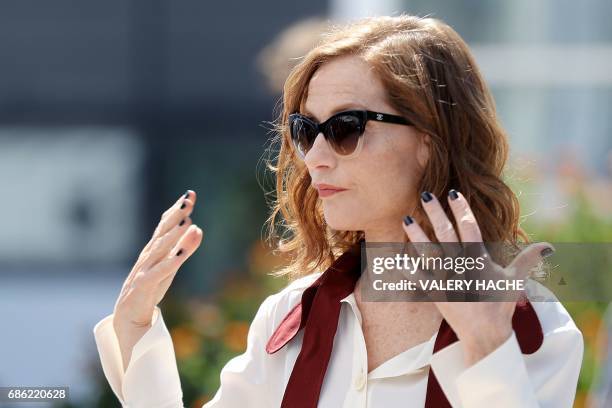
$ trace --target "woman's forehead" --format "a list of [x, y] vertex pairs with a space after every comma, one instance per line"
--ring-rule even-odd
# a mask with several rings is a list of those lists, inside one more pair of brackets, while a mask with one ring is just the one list
[[340, 108], [370, 108], [384, 102], [385, 91], [382, 84], [366, 62], [355, 57], [344, 57], [324, 63], [315, 73], [309, 83], [306, 100], [303, 107], [304, 112], [320, 120], [322, 115], [326, 117]]

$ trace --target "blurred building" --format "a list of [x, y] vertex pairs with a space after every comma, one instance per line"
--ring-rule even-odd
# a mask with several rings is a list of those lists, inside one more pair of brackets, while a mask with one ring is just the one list
[[191, 218], [205, 230], [205, 241], [197, 256], [190, 259], [176, 279], [177, 289], [204, 294], [213, 292], [225, 276], [241, 269], [248, 248], [261, 236], [266, 213], [265, 199], [256, 178], [262, 167], [259, 160], [269, 135], [262, 122], [272, 119], [277, 96], [270, 92], [256, 65], [256, 56], [283, 28], [307, 16], [325, 15], [328, 4], [317, 0], [289, 5], [283, 2], [220, 2], [137, 0], [121, 2], [77, 1], [42, 2], [5, 0], [0, 2], [0, 151], [0, 209], [2, 229], [0, 236], [0, 320], [4, 325], [0, 346], [0, 385], [70, 385], [72, 396], [77, 399], [90, 392], [87, 373], [96, 354], [91, 330], [96, 321], [111, 312], [122, 283], [163, 213], [188, 187], [198, 192], [198, 205]]

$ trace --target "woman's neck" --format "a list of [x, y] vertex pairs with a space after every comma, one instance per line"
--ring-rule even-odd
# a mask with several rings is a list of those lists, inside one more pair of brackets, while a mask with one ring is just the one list
[[378, 242], [402, 242], [406, 241], [406, 234], [401, 225], [401, 220], [395, 225], [389, 225], [373, 229], [369, 229], [364, 231], [364, 237], [366, 243]]

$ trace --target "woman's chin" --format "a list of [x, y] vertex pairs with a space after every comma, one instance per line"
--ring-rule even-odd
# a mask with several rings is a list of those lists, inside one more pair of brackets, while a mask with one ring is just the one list
[[328, 227], [334, 230], [341, 231], [355, 231], [361, 229], [355, 223], [350, 220], [337, 219], [332, 217], [328, 218], [326, 216], [326, 223]]
[[326, 224], [332, 229], [339, 231], [353, 231], [362, 229], [363, 225], [356, 217], [361, 209], [358, 207], [343, 205], [334, 205], [328, 202], [324, 202], [322, 210]]

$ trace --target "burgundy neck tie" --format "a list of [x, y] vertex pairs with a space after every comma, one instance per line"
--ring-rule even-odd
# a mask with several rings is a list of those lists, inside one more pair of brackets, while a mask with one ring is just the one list
[[[353, 291], [361, 270], [360, 260], [361, 240], [345, 252], [303, 292], [301, 300], [284, 318], [268, 341], [266, 351], [271, 354], [276, 352], [292, 339], [304, 327], [304, 332], [301, 349], [294, 366], [284, 393], [281, 408], [317, 408], [320, 392], [330, 358], [340, 313], [341, 301]], [[528, 300], [524, 305], [517, 305], [512, 320], [513, 327], [522, 352], [527, 355], [538, 350], [543, 340], [542, 327], [532, 306]], [[431, 368], [428, 378], [425, 408], [447, 408], [451, 407]], [[457, 341], [457, 336], [443, 318], [434, 345], [434, 353]]]

